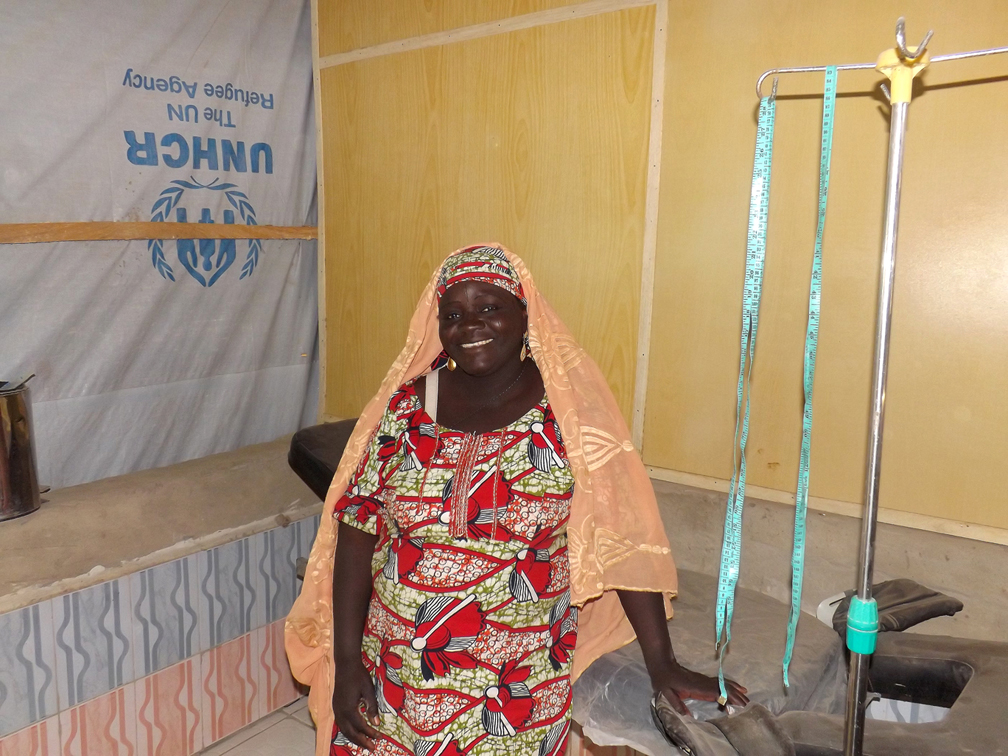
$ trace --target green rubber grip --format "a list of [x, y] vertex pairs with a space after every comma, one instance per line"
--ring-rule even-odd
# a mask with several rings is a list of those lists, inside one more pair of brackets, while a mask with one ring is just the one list
[[872, 655], [876, 648], [876, 643], [879, 626], [877, 602], [874, 598], [864, 601], [855, 596], [852, 597], [848, 613], [846, 641], [848, 649], [855, 653], [866, 655]]

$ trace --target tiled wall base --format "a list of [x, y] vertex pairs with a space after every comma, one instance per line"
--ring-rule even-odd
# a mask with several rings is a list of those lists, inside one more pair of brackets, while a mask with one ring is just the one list
[[[282, 654], [283, 622], [279, 621], [196, 657], [175, 665], [0, 739], [0, 756], [190, 756], [292, 702], [300, 696]], [[589, 741], [576, 723], [572, 724], [566, 756], [642, 756], [628, 746], [600, 746]]]
[[178, 663], [113, 690], [0, 739], [0, 756], [189, 756], [295, 700], [299, 696], [283, 650], [283, 623], [281, 619]]
[[202, 686], [203, 682], [202, 657], [197, 657], [175, 665], [153, 675], [143, 678], [135, 683], [136, 718], [138, 723], [137, 750], [142, 753], [187, 756], [200, 750], [204, 742], [202, 724], [204, 712]]
[[[321, 518], [317, 515], [0, 615], [0, 747], [10, 751], [12, 738], [18, 738], [18, 756], [48, 748], [55, 731], [67, 746], [61, 753], [78, 754], [100, 735], [108, 738], [114, 753], [116, 742], [140, 743], [140, 753], [191, 753], [192, 749], [166, 750], [162, 743], [209, 743], [291, 700], [293, 690], [282, 646], [282, 623], [301, 587], [295, 572], [298, 557], [307, 557]], [[118, 718], [122, 710], [137, 718], [127, 723]], [[200, 717], [195, 727], [188, 718], [193, 711]], [[171, 716], [166, 705], [153, 703], [173, 700]]]
[[0, 739], [0, 756], [59, 756], [60, 752], [59, 725], [57, 717], [51, 717]]

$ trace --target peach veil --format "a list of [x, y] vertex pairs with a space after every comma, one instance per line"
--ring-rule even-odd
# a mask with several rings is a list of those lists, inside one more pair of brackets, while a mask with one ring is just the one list
[[[672, 598], [678, 589], [676, 572], [652, 487], [609, 386], [595, 362], [581, 348], [540, 293], [522, 259], [495, 243], [508, 257], [519, 276], [527, 301], [530, 353], [541, 371], [549, 400], [559, 423], [575, 482], [568, 529], [572, 603], [580, 607], [578, 636], [571, 676], [576, 679], [596, 658], [635, 639], [614, 589], [661, 592]], [[308, 704], [318, 728], [316, 755], [328, 755], [334, 718], [331, 706], [334, 679], [332, 644], [332, 579], [337, 527], [332, 510], [348, 484], [391, 397], [401, 385], [425, 373], [442, 349], [438, 334], [436, 289], [440, 265], [425, 289], [412, 318], [406, 342], [375, 395], [365, 407], [348, 442], [325, 501], [320, 527], [311, 552], [302, 589], [285, 623], [285, 644], [294, 678], [311, 687]]]

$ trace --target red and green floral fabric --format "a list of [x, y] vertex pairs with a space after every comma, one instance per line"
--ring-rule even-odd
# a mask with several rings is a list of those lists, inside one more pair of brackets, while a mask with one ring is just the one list
[[[394, 393], [367, 450], [334, 514], [342, 522], [379, 536], [372, 562], [374, 588], [363, 640], [363, 661], [373, 676], [382, 720], [375, 754], [433, 756], [536, 754], [550, 756], [564, 752], [569, 728], [571, 696], [570, 667], [577, 634], [577, 609], [571, 605], [566, 529], [574, 483], [556, 420], [546, 398], [505, 429], [477, 435], [439, 427], [426, 413], [411, 383]], [[331, 754], [365, 754], [334, 729]]]

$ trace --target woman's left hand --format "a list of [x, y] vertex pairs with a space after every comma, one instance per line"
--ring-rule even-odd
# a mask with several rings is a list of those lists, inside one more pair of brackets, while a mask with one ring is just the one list
[[[662, 692], [676, 711], [684, 716], [692, 716], [684, 703], [686, 699], [709, 701], [717, 701], [720, 694], [717, 677], [704, 675], [681, 666], [674, 661], [668, 671], [652, 679], [654, 690]], [[743, 707], [748, 704], [747, 689], [741, 685], [731, 680], [726, 680], [725, 684], [729, 705]]]
[[[672, 649], [665, 617], [663, 597], [660, 593], [617, 590], [620, 600], [638, 638], [654, 691], [664, 693], [669, 702], [678, 713], [684, 716], [692, 716], [682, 700], [687, 699], [717, 701], [720, 694], [717, 678], [695, 672], [680, 665], [676, 660]], [[749, 703], [746, 688], [731, 680], [726, 680], [727, 704], [743, 707]]]

